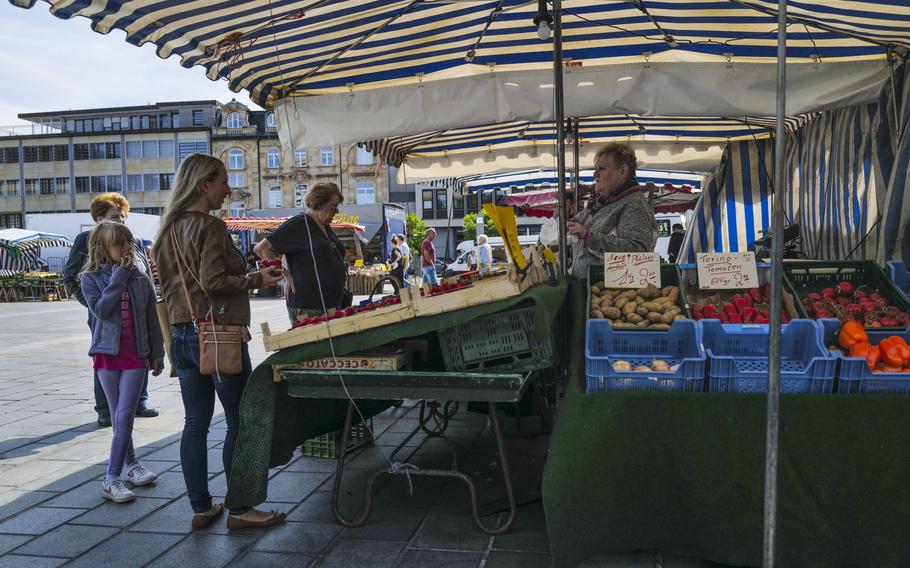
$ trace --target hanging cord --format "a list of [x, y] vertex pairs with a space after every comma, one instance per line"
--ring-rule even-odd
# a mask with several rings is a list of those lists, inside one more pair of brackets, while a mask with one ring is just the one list
[[882, 214], [879, 214], [878, 218], [863, 238], [859, 242], [850, 252], [845, 258], [845, 260], [849, 260], [859, 247], [863, 245], [866, 240], [873, 232], [882, 219], [883, 218]]
[[[372, 439], [376, 438], [375, 434], [348, 389], [344, 380], [335, 350], [330, 321], [325, 322], [328, 337], [328, 341], [335, 370], [341, 385], [349, 402], [355, 410], [363, 425], [369, 432]], [[403, 472], [407, 479], [409, 487], [409, 494], [413, 494], [413, 485], [410, 475], [410, 471], [420, 469], [416, 466], [408, 463], [393, 462], [382, 446], [378, 446], [389, 466], [388, 473], [395, 475]], [[323, 313], [327, 311], [314, 249], [312, 235], [308, 219], [305, 224], [316, 282]], [[277, 41], [273, 41], [276, 47], [275, 54], [281, 83], [284, 84], [284, 79], [280, 57], [277, 47]], [[288, 131], [289, 138], [293, 141], [292, 124], [287, 113], [282, 111]], [[295, 120], [300, 118], [296, 105], [296, 99], [292, 97], [295, 109]], [[272, 14], [271, 0], [268, 5], [270, 14]], [[275, 39], [274, 27], [272, 27], [273, 39]]]

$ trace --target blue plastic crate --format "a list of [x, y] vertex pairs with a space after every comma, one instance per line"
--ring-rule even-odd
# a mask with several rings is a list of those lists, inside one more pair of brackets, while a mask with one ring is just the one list
[[902, 261], [887, 261], [887, 267], [888, 273], [890, 278], [899, 289], [906, 294], [910, 293], [910, 275], [904, 262]]
[[[838, 351], [836, 355], [840, 361], [839, 366], [837, 392], [841, 394], [892, 394], [897, 393], [910, 394], [910, 373], [894, 373], [872, 372], [864, 358], [858, 358], [850, 357]], [[818, 321], [822, 327], [825, 345], [838, 345], [837, 336], [842, 324], [838, 319], [823, 319]], [[910, 341], [910, 330], [899, 333], [892, 331], [876, 331], [866, 329], [871, 344], [876, 345], [885, 338], [894, 335], [902, 336], [905, 340]]]
[[[716, 320], [700, 320], [701, 334], [708, 362], [709, 391], [714, 392], [759, 393], [767, 392], [768, 380], [768, 352], [769, 324], [722, 324]], [[834, 354], [829, 353], [822, 340], [821, 327], [815, 321], [798, 319], [782, 326], [780, 391], [784, 393], [831, 393], [833, 389], [837, 360]]]
[[[586, 369], [588, 393], [622, 390], [691, 391], [700, 392], [704, 390], [705, 354], [699, 339], [699, 330], [693, 320], [675, 320], [668, 331], [659, 331], [614, 329], [607, 320], [595, 319], [587, 321], [586, 336]], [[653, 359], [662, 359], [672, 366], [678, 365], [677, 370], [669, 372], [619, 372], [613, 369], [613, 363], [620, 360], [628, 361], [633, 367], [641, 365], [651, 365]]]

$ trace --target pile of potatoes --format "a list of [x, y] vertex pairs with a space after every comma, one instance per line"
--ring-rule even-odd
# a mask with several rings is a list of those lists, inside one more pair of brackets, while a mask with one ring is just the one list
[[591, 318], [608, 319], [613, 327], [618, 329], [643, 328], [658, 330], [667, 330], [675, 319], [686, 319], [677, 304], [680, 292], [678, 287], [672, 285], [659, 288], [652, 285], [634, 290], [605, 289], [592, 284], [590, 314]]

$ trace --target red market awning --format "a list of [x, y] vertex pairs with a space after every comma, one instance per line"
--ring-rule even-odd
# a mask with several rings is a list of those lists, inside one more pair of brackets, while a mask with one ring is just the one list
[[[274, 217], [270, 218], [223, 218], [229, 231], [251, 230], [255, 230], [263, 232], [269, 232], [273, 231], [290, 217]], [[365, 230], [363, 226], [351, 223], [334, 221], [330, 224], [332, 229], [349, 229], [353, 231], [361, 232]]]

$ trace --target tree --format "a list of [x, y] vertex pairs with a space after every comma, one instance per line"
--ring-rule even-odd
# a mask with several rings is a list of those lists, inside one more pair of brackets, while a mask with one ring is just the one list
[[[463, 224], [464, 236], [465, 240], [475, 240], [477, 235], [476, 222], [476, 214], [470, 213], [464, 217]], [[492, 222], [492, 218], [488, 216], [484, 216], [484, 229], [482, 234], [484, 234], [489, 237], [495, 237], [500, 236], [498, 231]]]
[[425, 238], [426, 234], [428, 228], [424, 221], [415, 214], [411, 213], [406, 215], [406, 229], [408, 244], [412, 252], [412, 263], [414, 258], [418, 258], [420, 253], [422, 243]]

